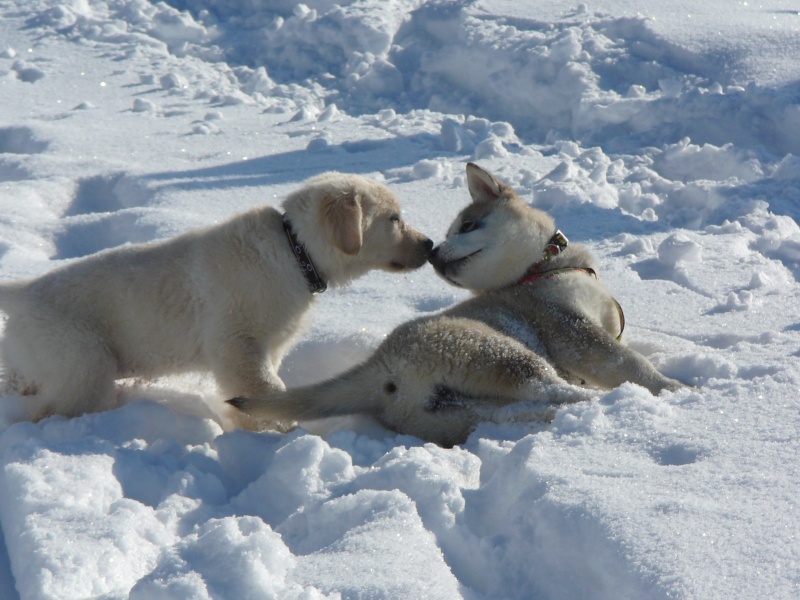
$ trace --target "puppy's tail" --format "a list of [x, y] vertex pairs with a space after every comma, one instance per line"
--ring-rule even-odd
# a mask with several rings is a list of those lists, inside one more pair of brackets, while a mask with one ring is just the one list
[[303, 421], [361, 413], [376, 414], [380, 411], [380, 394], [382, 386], [378, 371], [373, 363], [368, 362], [352, 369], [339, 376], [320, 383], [279, 392], [258, 398], [237, 397], [226, 402], [253, 417], [281, 421]]

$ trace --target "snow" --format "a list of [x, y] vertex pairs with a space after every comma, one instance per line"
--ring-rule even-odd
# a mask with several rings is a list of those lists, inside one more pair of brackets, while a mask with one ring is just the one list
[[[167, 237], [264, 203], [276, 205], [305, 178], [326, 170], [352, 171], [382, 180], [400, 196], [406, 220], [438, 241], [468, 197], [463, 165], [473, 159], [515, 187], [527, 201], [550, 212], [570, 239], [588, 245], [599, 259], [601, 275], [626, 311], [625, 340], [667, 374], [693, 387], [655, 397], [631, 383], [558, 412], [550, 425], [529, 423], [510, 406], [506, 422], [482, 424], [463, 446], [445, 449], [387, 431], [364, 417], [309, 423], [289, 434], [233, 431], [217, 413], [223, 399], [208, 376], [198, 374], [121, 388], [128, 403], [116, 410], [76, 418], [14, 423], [23, 399], [7, 393], [0, 401], [0, 595], [4, 598], [281, 598], [790, 599], [800, 596], [799, 350], [800, 346], [800, 70], [800, 12], [790, 0], [626, 3], [616, 0], [580, 4], [558, 0], [308, 0], [304, 5], [280, 0], [7, 0], [0, 7], [0, 278], [30, 277], [104, 248]], [[312, 326], [285, 361], [280, 374], [290, 387], [328, 377], [364, 358], [396, 324], [466, 298], [427, 268], [403, 276], [372, 272], [346, 289], [326, 292], [313, 313]]]

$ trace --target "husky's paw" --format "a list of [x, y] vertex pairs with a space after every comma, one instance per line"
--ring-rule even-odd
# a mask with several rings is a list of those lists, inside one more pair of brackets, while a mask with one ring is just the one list
[[654, 382], [652, 386], [643, 386], [648, 388], [653, 395], [659, 395], [660, 393], [665, 391], [674, 392], [691, 387], [675, 379], [660, 375], [658, 381]]

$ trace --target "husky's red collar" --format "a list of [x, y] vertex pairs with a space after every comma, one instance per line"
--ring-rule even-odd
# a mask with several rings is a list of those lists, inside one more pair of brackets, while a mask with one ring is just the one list
[[542, 279], [547, 279], [567, 272], [580, 271], [597, 278], [597, 275], [593, 268], [585, 267], [564, 267], [562, 268], [558, 268], [545, 271], [540, 271], [526, 275], [518, 281], [518, 284], [522, 284], [531, 282]]
[[579, 270], [598, 277], [592, 268], [570, 267], [559, 268], [542, 271], [541, 267], [548, 263], [553, 257], [563, 252], [567, 247], [569, 243], [568, 238], [559, 230], [557, 229], [544, 248], [542, 258], [529, 267], [521, 279], [516, 283], [521, 284], [537, 280], [554, 276], [566, 271]]

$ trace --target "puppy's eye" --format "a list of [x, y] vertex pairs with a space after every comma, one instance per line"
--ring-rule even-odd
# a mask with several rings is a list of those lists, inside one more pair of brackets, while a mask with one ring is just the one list
[[390, 221], [393, 223], [397, 223], [401, 222], [401, 218], [400, 215], [396, 214], [394, 214], [390, 217]]
[[479, 223], [476, 221], [464, 221], [461, 225], [457, 233], [461, 234], [468, 233], [475, 230], [479, 228]]

